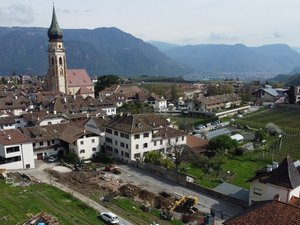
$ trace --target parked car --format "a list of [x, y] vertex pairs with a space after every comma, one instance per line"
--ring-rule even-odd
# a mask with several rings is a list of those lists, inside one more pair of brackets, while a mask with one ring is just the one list
[[103, 220], [112, 224], [116, 224], [120, 222], [119, 221], [118, 216], [111, 212], [103, 212], [99, 215], [101, 215], [101, 217]]
[[48, 158], [48, 162], [55, 162], [58, 158], [58, 156], [56, 155], [50, 155]]

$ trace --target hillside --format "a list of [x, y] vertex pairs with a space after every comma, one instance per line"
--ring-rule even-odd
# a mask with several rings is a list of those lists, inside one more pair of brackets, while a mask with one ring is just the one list
[[[135, 37], [116, 28], [98, 28], [93, 30], [83, 29], [65, 29], [63, 38], [67, 56], [67, 64], [68, 68], [86, 68], [91, 75], [113, 74], [124, 75], [164, 75], [173, 76], [182, 75], [187, 73], [191, 70], [180, 65], [174, 60], [170, 58], [151, 45]], [[15, 28], [0, 27], [0, 47], [2, 50], [0, 53], [0, 74], [3, 75], [11, 74], [13, 70], [18, 73], [24, 73], [46, 75], [48, 66], [47, 59], [48, 40], [46, 28], [31, 28], [13, 27]]]
[[175, 47], [167, 50], [161, 49], [160, 50], [165, 52], [167, 55], [181, 63], [189, 66], [198, 72], [230, 72], [245, 73], [254, 72], [279, 73], [286, 73], [290, 71], [295, 67], [300, 65], [300, 54], [299, 54], [288, 46], [283, 44], [267, 45], [259, 47], [248, 47], [242, 44], [230, 45], [208, 45], [205, 44], [201, 45], [190, 45], [179, 47]]

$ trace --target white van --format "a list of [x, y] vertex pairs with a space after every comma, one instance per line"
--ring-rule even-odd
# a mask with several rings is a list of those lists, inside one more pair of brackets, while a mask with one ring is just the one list
[[100, 214], [102, 219], [107, 222], [110, 222], [112, 224], [120, 223], [119, 222], [118, 216], [111, 212], [104, 212]]

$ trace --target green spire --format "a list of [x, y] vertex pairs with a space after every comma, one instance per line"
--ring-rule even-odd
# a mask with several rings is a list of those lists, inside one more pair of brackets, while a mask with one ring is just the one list
[[61, 30], [57, 21], [55, 10], [55, 8], [53, 4], [53, 9], [52, 20], [50, 28], [48, 29], [48, 33], [49, 41], [54, 40], [62, 40], [63, 34], [62, 30]]

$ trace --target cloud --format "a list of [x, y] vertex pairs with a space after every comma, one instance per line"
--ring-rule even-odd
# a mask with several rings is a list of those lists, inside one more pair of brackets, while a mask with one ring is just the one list
[[0, 20], [4, 23], [20, 25], [31, 24], [34, 22], [35, 18], [33, 9], [29, 6], [28, 6], [21, 4], [12, 4], [12, 5], [6, 8], [0, 8]]
[[57, 9], [58, 12], [61, 12], [65, 14], [74, 14], [85, 13], [89, 13], [93, 10], [89, 9], [77, 10], [63, 9], [64, 10]]
[[212, 42], [225, 41], [235, 41], [239, 38], [232, 36], [227, 36], [222, 34], [218, 34], [213, 32], [208, 36], [208, 40]]

